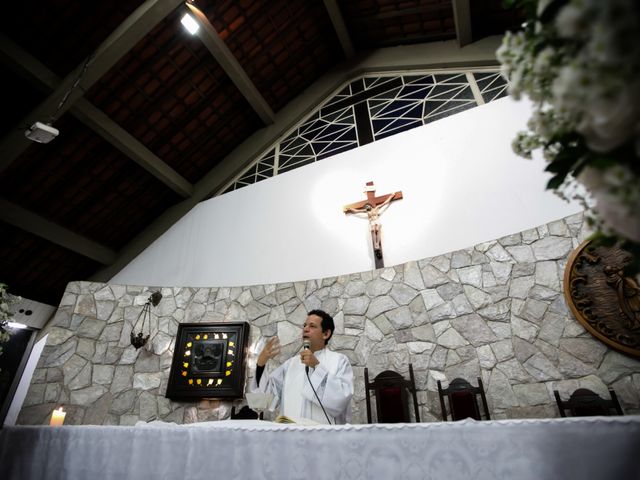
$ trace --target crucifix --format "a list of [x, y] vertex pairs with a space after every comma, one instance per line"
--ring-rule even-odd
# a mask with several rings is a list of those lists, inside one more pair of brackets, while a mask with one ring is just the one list
[[376, 269], [384, 267], [384, 263], [381, 242], [381, 227], [378, 222], [379, 217], [392, 201], [402, 199], [403, 196], [401, 191], [379, 196], [375, 196], [375, 188], [372, 181], [368, 181], [364, 191], [368, 199], [343, 206], [343, 212], [346, 214], [366, 214], [369, 222]]

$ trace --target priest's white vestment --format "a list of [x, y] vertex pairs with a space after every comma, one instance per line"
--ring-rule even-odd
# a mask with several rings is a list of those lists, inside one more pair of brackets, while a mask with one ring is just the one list
[[351, 412], [351, 399], [353, 395], [353, 370], [347, 357], [343, 354], [331, 351], [325, 348], [313, 353], [320, 363], [314, 368], [309, 368], [309, 380], [306, 375], [305, 366], [300, 360], [299, 356], [292, 357], [268, 375], [265, 371], [258, 386], [254, 377], [251, 390], [274, 394], [274, 399], [270, 409], [279, 408], [281, 414], [298, 421], [308, 419], [320, 423], [327, 423], [327, 420], [310, 385], [310, 380], [332, 424], [344, 424], [350, 420]]

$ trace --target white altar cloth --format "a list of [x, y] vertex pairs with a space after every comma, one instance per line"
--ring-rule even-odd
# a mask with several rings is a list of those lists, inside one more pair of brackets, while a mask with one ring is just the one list
[[221, 421], [181, 426], [159, 422], [132, 427], [102, 426], [28, 426], [6, 427], [0, 431], [0, 478], [8, 480], [48, 479], [85, 480], [112, 479], [198, 479], [381, 479], [506, 479], [513, 480], [542, 479], [640, 479], [640, 416], [532, 420], [472, 421], [384, 425], [297, 426], [246, 420]]

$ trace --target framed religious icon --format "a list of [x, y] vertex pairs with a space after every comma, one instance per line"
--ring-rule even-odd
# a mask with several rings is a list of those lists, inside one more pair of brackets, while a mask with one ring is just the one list
[[245, 357], [250, 325], [246, 322], [235, 323], [185, 323], [178, 326], [176, 341], [166, 394], [166, 398], [177, 399], [218, 398], [230, 399], [243, 397], [245, 374]]
[[568, 306], [577, 320], [594, 336], [614, 349], [640, 359], [640, 289], [637, 279], [625, 273], [625, 268], [633, 259], [630, 253], [618, 247], [599, 246], [590, 241], [585, 241], [570, 255], [565, 269], [564, 284], [564, 291]]

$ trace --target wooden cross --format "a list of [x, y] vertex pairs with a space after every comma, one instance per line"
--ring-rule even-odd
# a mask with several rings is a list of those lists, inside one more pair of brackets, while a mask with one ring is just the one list
[[401, 191], [379, 196], [375, 196], [375, 188], [372, 181], [368, 181], [364, 191], [368, 199], [343, 206], [343, 212], [346, 214], [354, 213], [355, 214], [362, 213], [367, 215], [369, 221], [376, 269], [384, 267], [384, 262], [381, 243], [381, 227], [378, 222], [379, 217], [392, 201], [402, 199], [403, 196]]

